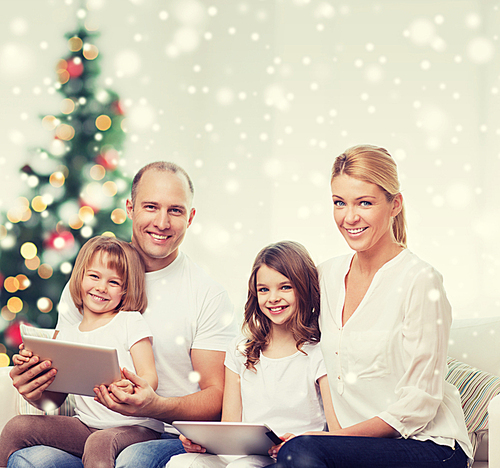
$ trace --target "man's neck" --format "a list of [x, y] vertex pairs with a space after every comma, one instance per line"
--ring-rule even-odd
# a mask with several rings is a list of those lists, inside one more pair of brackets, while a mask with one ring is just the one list
[[161, 270], [172, 264], [179, 254], [179, 250], [177, 249], [165, 258], [157, 258], [147, 257], [143, 256], [142, 258], [145, 265], [146, 271], [147, 273]]

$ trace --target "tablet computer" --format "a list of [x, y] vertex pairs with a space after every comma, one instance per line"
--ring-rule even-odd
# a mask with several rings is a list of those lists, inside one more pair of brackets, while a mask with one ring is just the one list
[[56, 392], [69, 393], [90, 396], [95, 396], [93, 388], [101, 384], [108, 385], [113, 382], [122, 379], [116, 349], [108, 347], [82, 344], [23, 334], [22, 339], [26, 349], [39, 356], [41, 360], [51, 360], [53, 368], [57, 369], [57, 374], [53, 382], [47, 389]]
[[274, 445], [282, 443], [282, 441], [266, 424], [259, 424], [236, 422], [211, 422], [189, 421], [175, 421], [171, 424], [186, 437], [195, 443], [202, 446], [210, 453], [224, 455], [268, 455], [268, 450]]

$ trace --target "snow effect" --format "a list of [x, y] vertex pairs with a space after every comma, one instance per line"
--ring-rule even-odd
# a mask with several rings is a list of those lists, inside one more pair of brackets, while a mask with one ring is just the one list
[[[329, 188], [330, 172], [334, 157], [352, 144], [371, 143], [386, 147], [397, 161], [409, 218], [409, 247], [443, 273], [448, 296], [458, 314], [468, 314], [472, 303], [481, 305], [490, 316], [500, 308], [497, 294], [488, 287], [499, 272], [500, 247], [497, 241], [500, 156], [498, 149], [500, 130], [498, 32], [500, 20], [499, 6], [491, 3], [476, 11], [471, 3], [460, 5], [440, 0], [406, 10], [394, 7], [393, 2], [300, 0], [225, 1], [175, 0], [160, 3], [149, 0], [87, 0], [88, 13], [74, 0], [27, 0], [10, 3], [3, 11], [6, 27], [0, 33], [0, 90], [3, 106], [1, 115], [0, 206], [6, 209], [36, 181], [19, 176], [18, 169], [24, 162], [49, 175], [58, 165], [32, 149], [42, 146], [58, 156], [66, 153], [66, 142], [52, 137], [53, 128], [45, 129], [39, 117], [63, 112], [54, 67], [67, 49], [64, 34], [75, 26], [77, 16], [90, 27], [99, 26], [100, 34], [96, 39], [102, 70], [100, 86], [118, 91], [126, 114], [127, 143], [119, 164], [130, 176], [145, 163], [160, 159], [174, 160], [186, 168], [194, 180], [196, 216], [186, 238], [185, 249], [228, 289], [238, 308], [245, 294], [247, 275], [255, 254], [266, 244], [285, 238], [302, 242], [318, 262], [348, 250], [332, 221]], [[84, 196], [104, 200], [108, 197], [96, 181]], [[479, 287], [471, 293], [463, 294], [465, 277]], [[68, 219], [79, 207], [67, 205], [60, 217]], [[58, 197], [57, 190], [47, 186], [45, 197]], [[9, 235], [0, 240], [2, 249], [9, 245]], [[477, 255], [459, 255], [465, 249]]]

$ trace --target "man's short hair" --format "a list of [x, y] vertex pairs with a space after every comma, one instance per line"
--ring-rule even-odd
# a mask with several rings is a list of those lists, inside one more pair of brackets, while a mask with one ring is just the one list
[[144, 173], [150, 170], [161, 172], [170, 172], [174, 174], [182, 174], [186, 179], [188, 183], [189, 189], [192, 196], [194, 195], [194, 186], [191, 179], [187, 173], [183, 168], [176, 164], [172, 162], [162, 161], [158, 161], [149, 164], [140, 169], [135, 176], [132, 183], [131, 197], [133, 207], [135, 204], [135, 202], [139, 183]]

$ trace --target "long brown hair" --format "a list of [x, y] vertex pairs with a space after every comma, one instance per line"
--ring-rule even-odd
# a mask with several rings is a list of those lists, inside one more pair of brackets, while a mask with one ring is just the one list
[[[332, 170], [331, 180], [340, 175], [345, 174], [350, 177], [379, 186], [385, 194], [388, 201], [392, 202], [395, 196], [400, 193], [400, 186], [398, 178], [396, 163], [387, 150], [380, 147], [369, 145], [359, 145], [349, 148], [336, 158]], [[404, 203], [401, 210], [394, 220], [392, 228], [394, 237], [397, 243], [406, 248], [407, 244], [406, 223]]]
[[289, 320], [287, 324], [294, 336], [297, 349], [301, 351], [302, 345], [307, 342], [318, 342], [320, 338], [318, 319], [320, 304], [320, 293], [317, 269], [307, 251], [301, 244], [291, 241], [282, 241], [268, 246], [260, 251], [254, 262], [248, 285], [248, 297], [245, 305], [243, 331], [249, 340], [244, 344], [243, 353], [246, 357], [245, 368], [255, 370], [255, 366], [259, 360], [261, 351], [270, 343], [271, 322], [261, 311], [258, 303], [256, 283], [257, 273], [260, 267], [264, 265], [275, 270], [287, 278], [291, 283], [295, 293], [296, 303], [296, 312]]
[[122, 280], [122, 299], [116, 310], [135, 311], [144, 312], [147, 306], [147, 301], [145, 285], [145, 267], [137, 251], [127, 242], [109, 236], [96, 236], [85, 243], [79, 251], [70, 279], [69, 289], [74, 303], [80, 312], [83, 313], [82, 284], [85, 272], [96, 256], [107, 254], [107, 267], [115, 270]]

